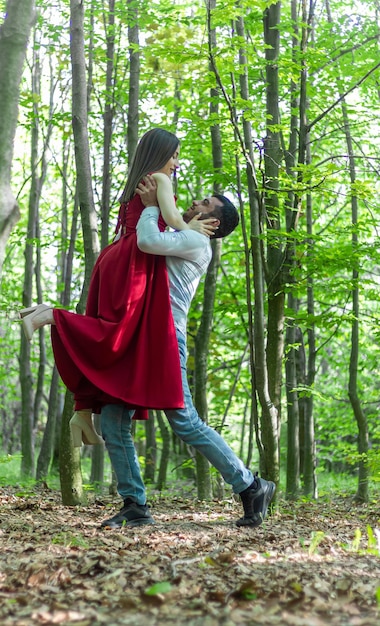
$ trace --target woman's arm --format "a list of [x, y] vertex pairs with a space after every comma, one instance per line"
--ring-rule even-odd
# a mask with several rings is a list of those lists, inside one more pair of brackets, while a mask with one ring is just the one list
[[175, 204], [172, 185], [171, 181], [167, 175], [159, 172], [151, 174], [157, 183], [157, 199], [163, 218], [168, 225], [176, 230], [185, 230], [190, 228], [184, 221]]
[[187, 225], [184, 221], [176, 207], [174, 200], [173, 191], [170, 179], [165, 174], [159, 173], [146, 176], [143, 181], [138, 186], [135, 191], [141, 198], [144, 206], [159, 206], [164, 219], [167, 224], [176, 230], [193, 230], [201, 234], [209, 237], [213, 235], [215, 230], [215, 219], [209, 219], [201, 220], [199, 215], [192, 219]]

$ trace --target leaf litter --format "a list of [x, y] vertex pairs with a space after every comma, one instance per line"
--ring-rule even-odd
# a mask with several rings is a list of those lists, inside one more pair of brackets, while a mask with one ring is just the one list
[[62, 507], [59, 493], [48, 490], [18, 495], [13, 489], [0, 489], [0, 623], [4, 626], [57, 625], [92, 626], [153, 626], [163, 624], [194, 626], [276, 625], [283, 626], [378, 626], [380, 622], [380, 513], [378, 503], [356, 506], [350, 498], [339, 498], [332, 502], [323, 501], [295, 503], [279, 502], [277, 509], [258, 529], [236, 528], [234, 521], [241, 515], [240, 506], [234, 499], [221, 502], [203, 503], [185, 498], [167, 496], [154, 498], [151, 504], [156, 525], [116, 530], [99, 529], [100, 522], [120, 508], [119, 499], [112, 497], [97, 499], [84, 507]]

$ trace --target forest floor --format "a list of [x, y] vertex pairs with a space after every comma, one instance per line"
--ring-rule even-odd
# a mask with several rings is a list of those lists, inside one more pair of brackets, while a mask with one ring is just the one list
[[99, 523], [121, 508], [117, 497], [94, 498], [86, 507], [62, 507], [59, 493], [46, 489], [24, 494], [8, 487], [0, 491], [0, 622], [2, 626], [62, 625], [153, 626], [157, 625], [216, 626], [255, 625], [308, 626], [378, 626], [380, 622], [380, 514], [378, 501], [359, 507], [348, 498], [291, 504], [280, 501], [276, 512], [257, 529], [237, 529], [233, 523], [241, 514], [240, 506], [234, 499], [222, 502], [202, 503], [179, 497], [156, 497], [151, 502], [155, 525], [117, 530], [99, 529]]

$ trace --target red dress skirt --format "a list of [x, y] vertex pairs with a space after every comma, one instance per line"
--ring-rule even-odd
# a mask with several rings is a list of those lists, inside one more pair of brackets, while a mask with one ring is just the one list
[[[137, 409], [171, 409], [184, 407], [178, 346], [170, 304], [168, 280], [165, 257], [142, 253], [137, 246], [136, 226], [143, 207], [140, 198], [137, 194], [129, 203], [126, 212], [125, 233], [118, 241], [107, 246], [100, 254], [92, 272], [85, 316], [59, 309], [54, 309], [55, 326], [51, 326], [52, 345], [57, 368], [64, 383], [74, 395], [77, 410], [83, 408], [92, 408], [97, 414], [105, 403], [119, 403]], [[147, 418], [147, 411], [136, 410], [135, 418]], [[160, 218], [159, 225], [162, 231], [166, 226]]]

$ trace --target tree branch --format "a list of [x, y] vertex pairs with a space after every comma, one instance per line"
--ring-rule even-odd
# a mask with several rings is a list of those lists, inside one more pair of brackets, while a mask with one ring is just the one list
[[358, 87], [374, 72], [380, 67], [380, 63], [379, 63], [370, 70], [353, 86], [344, 93], [329, 107], [312, 121], [307, 127], [308, 132], [310, 132], [311, 128], [315, 125], [320, 121], [339, 104], [345, 99], [347, 95], [353, 91]]

